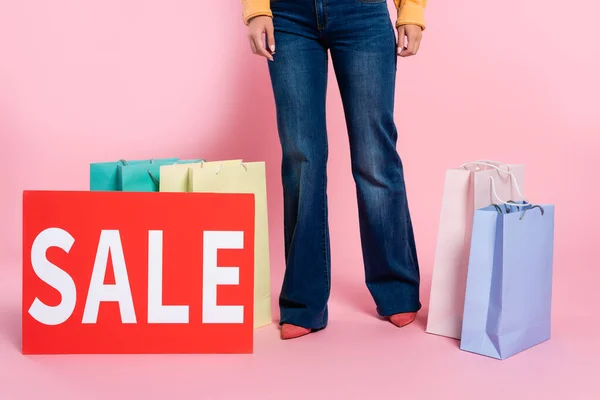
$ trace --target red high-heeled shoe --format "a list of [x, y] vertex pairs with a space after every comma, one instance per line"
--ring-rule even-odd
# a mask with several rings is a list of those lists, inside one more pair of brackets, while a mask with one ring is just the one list
[[398, 327], [403, 327], [408, 325], [415, 321], [417, 314], [416, 312], [412, 312], [410, 313], [401, 313], [393, 315], [389, 318], [390, 322]]
[[284, 340], [293, 339], [301, 337], [307, 335], [313, 331], [307, 328], [302, 327], [289, 324], [283, 324], [281, 327], [281, 339]]

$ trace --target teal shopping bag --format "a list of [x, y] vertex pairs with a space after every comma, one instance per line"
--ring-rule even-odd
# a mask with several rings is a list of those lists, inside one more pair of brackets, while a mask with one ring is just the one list
[[122, 189], [120, 185], [121, 180], [119, 175], [120, 171], [119, 166], [125, 166], [148, 165], [156, 163], [160, 165], [171, 164], [176, 162], [179, 158], [168, 158], [170, 159], [147, 160], [121, 160], [114, 162], [90, 163], [90, 191], [121, 191]]
[[198, 163], [204, 161], [203, 159], [195, 160], [176, 160], [175, 162], [168, 160], [156, 160], [152, 163], [146, 164], [142, 164], [118, 165], [118, 178], [120, 190], [127, 192], [158, 192], [160, 185], [160, 167], [165, 165]]

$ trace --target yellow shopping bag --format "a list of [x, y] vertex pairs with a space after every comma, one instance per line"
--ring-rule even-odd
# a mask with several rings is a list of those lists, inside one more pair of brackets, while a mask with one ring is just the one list
[[255, 280], [254, 294], [255, 298], [254, 321], [254, 328], [261, 327], [270, 324], [272, 320], [270, 292], [270, 269], [268, 223], [265, 162], [254, 162], [244, 163], [238, 162], [221, 163], [217, 162], [205, 163], [202, 168], [189, 168], [189, 186], [190, 192], [232, 193], [253, 193], [255, 197]]
[[173, 164], [161, 166], [160, 171], [160, 175], [159, 192], [190, 192], [188, 185], [189, 179], [188, 169], [202, 168], [208, 164], [214, 163], [218, 165], [223, 164], [238, 164], [242, 162], [242, 160], [230, 160], [226, 161], [214, 161], [208, 162], [204, 161], [195, 163], [181, 164]]

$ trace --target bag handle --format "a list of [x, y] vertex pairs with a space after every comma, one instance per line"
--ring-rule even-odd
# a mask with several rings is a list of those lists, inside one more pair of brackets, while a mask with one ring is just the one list
[[[521, 216], [520, 214], [519, 220], [522, 220], [525, 216], [527, 212], [527, 211], [532, 210], [536, 208], [540, 208], [541, 216], [544, 216], [545, 212], [544, 208], [540, 205], [524, 204], [523, 206], [531, 205], [531, 207], [523, 210]], [[499, 214], [504, 215], [504, 213], [499, 205], [495, 204], [491, 204], [496, 210]], [[510, 214], [511, 210], [507, 208], [505, 209], [506, 213], [506, 214]], [[517, 206], [518, 207], [519, 206], [515, 204], [515, 206]]]
[[[125, 159], [120, 159], [118, 162], [122, 164], [124, 166], [128, 166], [129, 164], [129, 162]], [[150, 159], [149, 162], [151, 164], [153, 164], [154, 163], [154, 159]]]
[[536, 208], [539, 208], [541, 212], [541, 216], [544, 216], [545, 212], [544, 208], [540, 205], [533, 205], [531, 208], [524, 210], [522, 215], [520, 216], [519, 220], [522, 220], [525, 216], [525, 215], [528, 210], [532, 210]]
[[527, 200], [525, 198], [521, 193], [518, 187], [518, 185], [514, 176], [514, 174], [510, 173], [511, 177], [513, 178], [513, 182], [515, 183], [517, 190], [519, 194], [524, 200], [523, 199], [523, 204], [516, 203], [513, 201], [509, 200], [507, 201], [500, 198], [496, 190], [494, 178], [491, 175], [490, 178], [492, 192], [497, 201], [498, 201], [502, 204], [514, 206], [519, 207], [531, 206], [531, 203]]
[[[218, 175], [224, 165], [225, 164], [221, 163], [218, 168], [216, 172], [216, 175]], [[243, 167], [246, 172], [249, 170], [243, 161], [238, 164]]]
[[[202, 166], [203, 168], [203, 164], [207, 161], [204, 159], [196, 159], [198, 160], [193, 160], [193, 163], [200, 163]], [[184, 161], [182, 160], [178, 160], [173, 163], [175, 164], [182, 165], [186, 165], [184, 164], [180, 164], [180, 161]]]
[[510, 167], [506, 163], [498, 161], [487, 159], [481, 159], [463, 164], [463, 166], [469, 164], [493, 164], [498, 167], [503, 166], [508, 172], [509, 168]]
[[[477, 160], [479, 161], [468, 162], [461, 165], [461, 168], [465, 168], [469, 165], [481, 165], [489, 167], [498, 171], [509, 175], [517, 192], [521, 198], [526, 199], [521, 190], [515, 175], [509, 168], [507, 164], [502, 163], [490, 160]], [[497, 195], [494, 184], [493, 177], [489, 177], [492, 179], [492, 189], [497, 200], [501, 201], [504, 204], [512, 204], [514, 203], [506, 202], [502, 201]], [[500, 165], [506, 167], [506, 169], [501, 168]]]
[[482, 166], [486, 166], [497, 170], [506, 173], [511, 173], [511, 172], [507, 164], [502, 163], [490, 160], [476, 160], [478, 161], [474, 161], [463, 163], [460, 168], [464, 168], [466, 169], [468, 165]]
[[154, 176], [150, 170], [147, 170], [147, 172], [149, 176], [158, 189], [160, 188], [160, 184], [158, 179]]

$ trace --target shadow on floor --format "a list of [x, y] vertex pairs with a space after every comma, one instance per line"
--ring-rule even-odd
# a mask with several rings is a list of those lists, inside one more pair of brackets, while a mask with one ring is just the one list
[[0, 311], [0, 338], [5, 340], [12, 344], [18, 351], [21, 351], [21, 346], [22, 342], [21, 337], [21, 331], [22, 327], [21, 323], [22, 319], [20, 309], [18, 308], [5, 308]]
[[375, 305], [364, 282], [365, 281], [353, 279], [357, 277], [339, 276], [340, 275], [332, 277], [332, 298], [338, 302], [348, 305], [361, 313], [369, 316], [373, 318], [379, 318], [377, 315]]
[[[361, 313], [375, 318], [379, 318], [376, 312], [375, 305], [363, 281], [357, 281], [345, 276], [335, 276], [332, 283], [333, 289], [333, 295], [332, 296], [335, 300], [348, 305]], [[428, 303], [428, 298], [422, 298], [420, 302], [424, 305], [419, 312], [416, 320], [414, 324], [422, 331], [426, 331], [428, 308], [425, 307]]]

